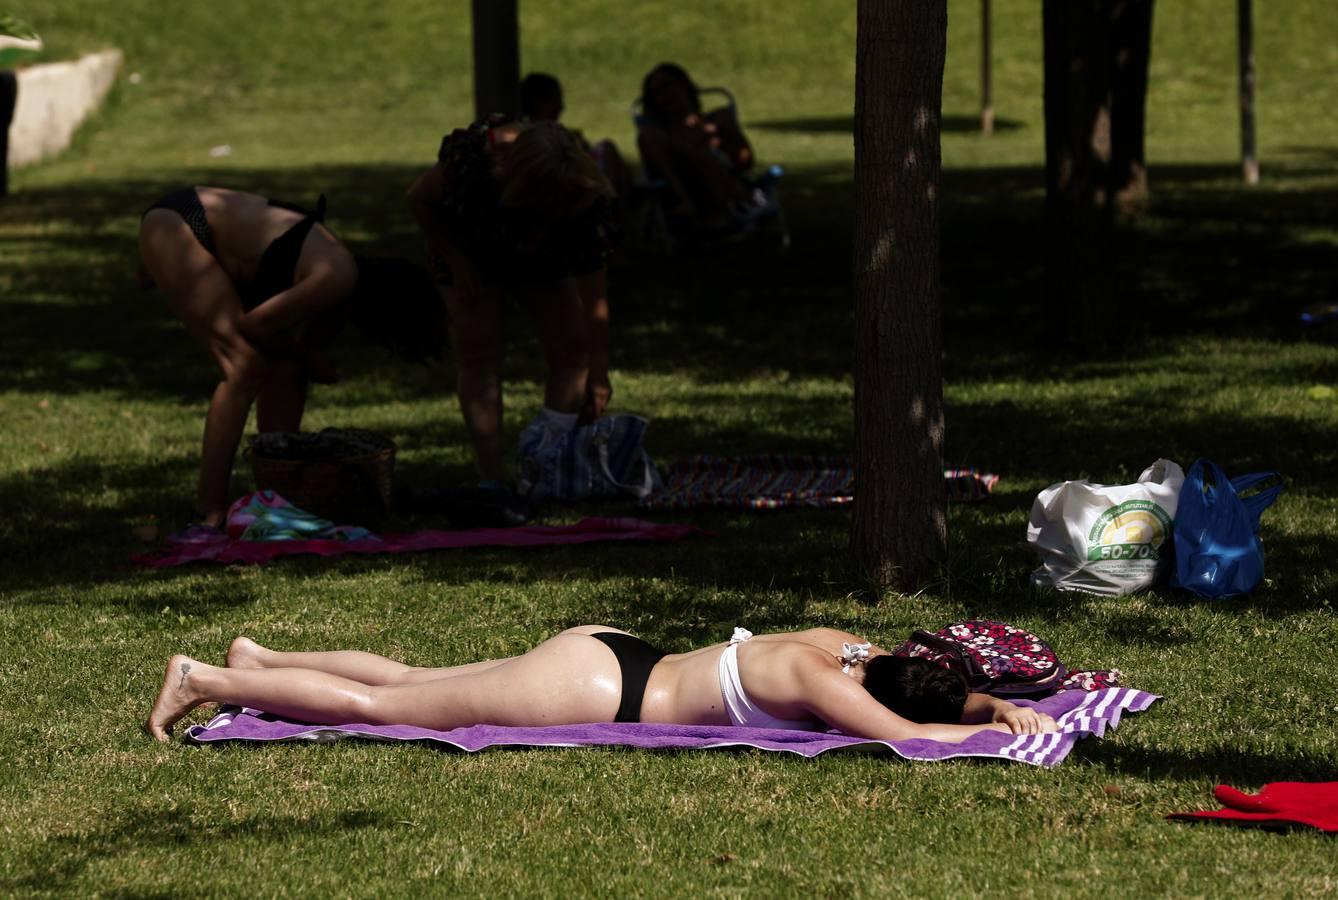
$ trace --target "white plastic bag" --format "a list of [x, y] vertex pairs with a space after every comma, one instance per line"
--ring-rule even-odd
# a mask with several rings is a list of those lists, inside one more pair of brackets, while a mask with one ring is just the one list
[[1167, 574], [1171, 564], [1172, 526], [1185, 473], [1178, 464], [1161, 458], [1144, 471], [1134, 485], [1097, 485], [1084, 480], [1060, 482], [1042, 490], [1034, 501], [1026, 538], [1038, 554], [1042, 565], [1032, 575], [1033, 585], [1115, 596], [1148, 588]]

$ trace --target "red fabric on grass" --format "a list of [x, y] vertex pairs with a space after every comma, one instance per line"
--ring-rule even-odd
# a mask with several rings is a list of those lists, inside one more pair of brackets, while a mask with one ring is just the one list
[[1269, 826], [1303, 825], [1331, 833], [1338, 832], [1338, 782], [1276, 782], [1265, 784], [1257, 795], [1249, 795], [1227, 785], [1219, 785], [1214, 792], [1216, 799], [1227, 808], [1221, 810], [1175, 813], [1167, 817], [1175, 819], [1205, 819], [1239, 824]]

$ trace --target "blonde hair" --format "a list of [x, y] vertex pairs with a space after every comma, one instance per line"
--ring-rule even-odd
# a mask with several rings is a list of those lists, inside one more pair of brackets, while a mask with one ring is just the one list
[[574, 215], [588, 208], [600, 196], [611, 198], [616, 194], [613, 187], [600, 170], [583, 143], [575, 134], [555, 122], [542, 121], [530, 124], [519, 133], [511, 144], [501, 174], [503, 184], [501, 202], [503, 206], [546, 211], [557, 216]]

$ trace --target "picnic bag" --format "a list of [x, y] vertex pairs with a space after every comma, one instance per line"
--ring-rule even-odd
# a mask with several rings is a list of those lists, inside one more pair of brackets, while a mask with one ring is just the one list
[[568, 502], [594, 498], [629, 497], [640, 500], [661, 486], [661, 476], [641, 444], [648, 424], [646, 419], [632, 415], [615, 415], [601, 418], [587, 425], [579, 425], [548, 446], [544, 446], [545, 428], [541, 416], [530, 423], [520, 436], [518, 491], [533, 501], [550, 500]]
[[[1175, 566], [1170, 583], [1206, 598], [1228, 597], [1250, 592], [1261, 582], [1264, 572], [1264, 558], [1259, 534], [1261, 514], [1277, 499], [1284, 486], [1279, 474], [1272, 472], [1254, 473], [1231, 479], [1212, 461], [1200, 458], [1191, 467], [1181, 490], [1174, 531]], [[1245, 497], [1240, 494], [1269, 480], [1276, 484]]]
[[1041, 491], [1033, 502], [1026, 539], [1039, 556], [1041, 565], [1031, 576], [1033, 585], [1112, 596], [1146, 589], [1164, 577], [1169, 571], [1172, 529], [1184, 476], [1182, 469], [1171, 460], [1159, 459], [1140, 474], [1137, 483], [1126, 485], [1098, 485], [1085, 480], [1060, 482]]
[[1024, 629], [997, 621], [977, 619], [950, 624], [935, 632], [917, 631], [901, 646], [891, 652], [895, 656], [923, 658], [956, 670], [965, 676], [970, 690], [1004, 696], [1032, 696], [1049, 694], [1058, 690], [1068, 673], [1054, 651], [1043, 639]]

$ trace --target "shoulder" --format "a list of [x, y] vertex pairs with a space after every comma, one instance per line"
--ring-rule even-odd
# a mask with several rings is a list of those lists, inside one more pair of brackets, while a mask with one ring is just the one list
[[764, 667], [770, 675], [803, 679], [829, 669], [835, 670], [833, 657], [811, 642], [789, 639], [784, 635], [761, 635], [742, 645], [739, 652], [747, 655], [749, 668]]
[[796, 632], [763, 636], [768, 639], [786, 640], [808, 644], [819, 648], [834, 655], [840, 652], [843, 643], [865, 643], [868, 639], [847, 631], [825, 627], [819, 627]]

